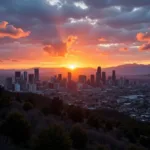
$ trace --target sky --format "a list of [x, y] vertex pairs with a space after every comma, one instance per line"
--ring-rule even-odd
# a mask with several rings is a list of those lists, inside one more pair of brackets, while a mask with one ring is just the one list
[[0, 68], [3, 69], [15, 68], [50, 67], [67, 67], [71, 66], [82, 67], [91, 67], [95, 68], [98, 66], [106, 67], [115, 66], [123, 64], [135, 63], [142, 64], [150, 64], [150, 0], [0, 0]]

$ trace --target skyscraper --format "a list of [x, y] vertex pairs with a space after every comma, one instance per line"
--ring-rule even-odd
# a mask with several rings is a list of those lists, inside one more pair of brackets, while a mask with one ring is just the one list
[[112, 72], [112, 80], [114, 84], [116, 81], [116, 71], [114, 69]]
[[92, 75], [90, 77], [90, 82], [93, 87], [95, 83], [95, 77], [96, 76]]
[[82, 83], [86, 83], [86, 76], [84, 75], [79, 75], [79, 82]]
[[24, 71], [23, 75], [23, 79], [26, 83], [27, 81], [27, 73], [28, 72]]
[[13, 88], [13, 86], [12, 77], [8, 77], [7, 79], [6, 77], [5, 84], [5, 89], [10, 90], [14, 89]]
[[72, 79], [72, 73], [70, 72], [68, 72], [68, 81], [69, 83]]
[[58, 74], [58, 78], [57, 78], [59, 82], [62, 81], [62, 74]]
[[39, 68], [35, 68], [34, 71], [35, 82], [39, 81]]
[[21, 72], [20, 71], [16, 71], [15, 74], [15, 83], [19, 83], [21, 79]]
[[101, 76], [101, 67], [99, 67], [97, 68], [96, 77], [96, 85], [99, 86], [100, 86]]
[[102, 81], [105, 86], [106, 83], [106, 72], [102, 72]]
[[34, 78], [35, 80], [34, 75], [35, 74], [29, 74], [28, 76], [28, 80], [29, 84], [34, 84]]

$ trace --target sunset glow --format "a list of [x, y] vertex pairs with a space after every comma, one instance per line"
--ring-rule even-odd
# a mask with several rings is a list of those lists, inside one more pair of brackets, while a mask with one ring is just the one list
[[[103, 67], [114, 66], [125, 64], [128, 62], [135, 62], [139, 64], [149, 64], [150, 52], [150, 19], [146, 19], [149, 17], [149, 10], [144, 7], [150, 4], [140, 0], [132, 1], [119, 0], [119, 2], [115, 0], [107, 2], [109, 1], [94, 0], [96, 1], [86, 0], [81, 1], [75, 0], [71, 1], [55, 0], [37, 0], [36, 6], [34, 0], [30, 0], [26, 6], [25, 1], [17, 0], [14, 2], [18, 5], [13, 5], [8, 2], [1, 1], [0, 6], [4, 9], [0, 9], [0, 69], [21, 68], [44, 67], [48, 68], [60, 67], [62, 66], [73, 70], [77, 67], [90, 67], [95, 68], [99, 65]], [[14, 11], [18, 9], [18, 14]], [[144, 13], [146, 17], [141, 17]], [[77, 62], [77, 66], [73, 64]], [[28, 10], [29, 14], [25, 11]], [[129, 5], [131, 9], [128, 9]]]
[[72, 70], [73, 70], [77, 68], [76, 65], [72, 64], [67, 67]]

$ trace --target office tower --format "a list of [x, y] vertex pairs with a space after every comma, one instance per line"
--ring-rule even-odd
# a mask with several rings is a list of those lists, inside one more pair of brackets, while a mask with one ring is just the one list
[[97, 68], [96, 77], [96, 85], [99, 86], [100, 86], [101, 76], [101, 67], [99, 67]]
[[62, 81], [62, 74], [58, 74], [58, 78], [57, 78], [59, 82]]
[[23, 76], [23, 80], [27, 82], [27, 75], [28, 75], [26, 71], [24, 71]]
[[86, 76], [84, 75], [79, 75], [79, 82], [82, 83], [86, 83]]
[[15, 92], [20, 92], [21, 91], [20, 84], [16, 83], [15, 84]]
[[105, 86], [106, 83], [106, 72], [102, 72], [102, 81]]
[[35, 68], [34, 71], [35, 82], [39, 81], [39, 68]]
[[34, 84], [34, 78], [35, 80], [34, 75], [35, 74], [29, 74], [28, 76], [28, 80], [29, 84]]
[[71, 82], [72, 78], [72, 73], [70, 72], [68, 72], [68, 82]]
[[112, 72], [112, 80], [114, 84], [116, 81], [116, 71], [114, 69]]
[[90, 82], [92, 86], [95, 84], [95, 77], [96, 76], [92, 75], [90, 77]]
[[16, 71], [15, 74], [15, 83], [19, 83], [21, 79], [21, 72], [20, 71]]
[[5, 89], [8, 90], [12, 90], [13, 88], [12, 77], [8, 77], [7, 79], [6, 77], [5, 84]]

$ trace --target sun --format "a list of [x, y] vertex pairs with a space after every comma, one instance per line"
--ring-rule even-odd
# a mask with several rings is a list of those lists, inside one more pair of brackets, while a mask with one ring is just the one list
[[76, 65], [72, 64], [67, 67], [72, 70], [76, 69]]

